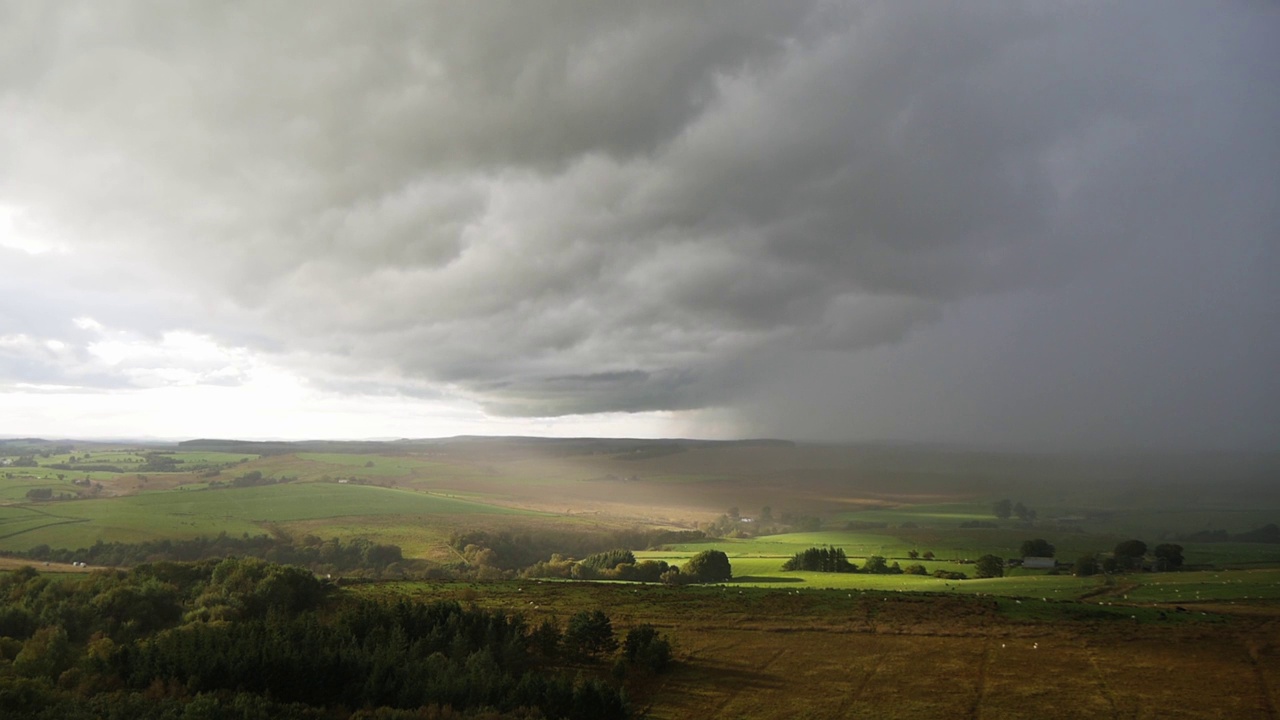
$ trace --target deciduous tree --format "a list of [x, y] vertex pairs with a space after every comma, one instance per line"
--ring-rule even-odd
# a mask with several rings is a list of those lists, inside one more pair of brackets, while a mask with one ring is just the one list
[[619, 646], [614, 636], [610, 618], [601, 609], [592, 611], [580, 611], [571, 617], [563, 637], [563, 644], [570, 652], [586, 656], [593, 656], [613, 651]]
[[978, 578], [994, 578], [1003, 577], [1004, 573], [1004, 559], [990, 554], [979, 557], [975, 564], [975, 573]]
[[1041, 557], [1052, 558], [1055, 554], [1055, 547], [1043, 539], [1035, 539], [1022, 542], [1020, 549], [1020, 554], [1024, 557]]
[[650, 672], [657, 673], [665, 669], [671, 660], [671, 647], [669, 642], [657, 632], [653, 626], [645, 624], [631, 629], [628, 633], [623, 644], [623, 656], [627, 663], [635, 667], [639, 667]]
[[1157, 561], [1157, 565], [1159, 570], [1176, 570], [1181, 568], [1183, 564], [1183, 546], [1176, 544], [1165, 543], [1156, 546], [1153, 553]]
[[1115, 558], [1118, 564], [1123, 568], [1127, 568], [1140, 567], [1142, 561], [1147, 551], [1147, 546], [1143, 541], [1132, 539], [1121, 542], [1117, 545], [1114, 551]]
[[727, 556], [724, 552], [712, 549], [701, 552], [691, 558], [681, 569], [681, 575], [694, 578], [699, 582], [723, 582], [732, 578], [731, 566]]
[[1097, 557], [1092, 554], [1086, 554], [1077, 559], [1072, 568], [1073, 575], [1081, 577], [1091, 576], [1097, 574], [1100, 570], [1100, 566]]

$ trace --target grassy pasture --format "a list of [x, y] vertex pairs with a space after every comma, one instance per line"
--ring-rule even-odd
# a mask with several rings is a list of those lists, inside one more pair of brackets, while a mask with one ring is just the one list
[[[712, 547], [726, 552], [734, 569], [735, 585], [799, 589], [822, 588], [934, 592], [1070, 599], [1109, 593], [1103, 576], [1077, 578], [1070, 575], [1050, 575], [1045, 572], [1014, 569], [1005, 578], [975, 579], [973, 565], [940, 559], [935, 561], [909, 560], [899, 546], [881, 542], [881, 536], [842, 532], [794, 533], [754, 539], [678, 544], [662, 550], [636, 552], [637, 559], [663, 560], [679, 565], [696, 553]], [[1117, 586], [1140, 588], [1129, 593], [1134, 601], [1182, 601], [1257, 598], [1280, 599], [1280, 569], [1242, 571], [1190, 571], [1178, 573], [1138, 573], [1117, 577]], [[864, 564], [867, 555], [879, 554], [903, 565], [921, 564], [931, 573], [937, 570], [960, 571], [971, 577], [963, 581], [944, 580], [928, 576], [847, 574], [783, 571], [780, 566], [793, 554], [809, 547], [825, 545], [843, 547], [854, 564]]]
[[[74, 452], [35, 458], [40, 466], [69, 463], [72, 456], [76, 457], [79, 463], [88, 464], [106, 464], [119, 465], [127, 471], [132, 471], [132, 466], [144, 464], [147, 458], [143, 451], [132, 449], [91, 450], [86, 458], [84, 452]], [[259, 458], [256, 454], [196, 451], [177, 451], [159, 450], [160, 454], [182, 461], [183, 465], [193, 466], [219, 464], [232, 464]], [[76, 472], [72, 470], [63, 472]]]
[[[817, 545], [827, 544], [845, 547], [847, 552], [863, 555], [876, 554], [889, 558], [903, 559], [909, 550], [933, 551], [939, 559], [974, 559], [987, 553], [1006, 558], [1018, 557], [1022, 541], [1042, 537], [1055, 546], [1057, 559], [1071, 563], [1084, 554], [1110, 553], [1119, 542], [1132, 538], [1145, 539], [1150, 549], [1163, 542], [1175, 542], [1182, 545], [1187, 564], [1201, 566], [1240, 566], [1280, 564], [1280, 545], [1258, 543], [1208, 543], [1164, 539], [1154, 534], [1132, 533], [1103, 528], [1096, 532], [1067, 532], [1048, 525], [1023, 529], [1005, 527], [994, 529], [928, 528], [892, 528], [880, 530], [823, 533]], [[801, 533], [776, 537], [802, 538]]]
[[66, 478], [59, 481], [55, 473], [43, 473], [21, 474], [15, 473], [12, 479], [6, 478], [0, 479], [0, 500], [13, 501], [25, 501], [27, 492], [32, 489], [49, 488], [56, 494], [64, 493], [79, 494], [81, 488], [72, 484], [71, 480], [80, 478], [81, 474], [65, 473]]
[[1229, 600], [1255, 601], [1260, 600], [1280, 600], [1280, 569], [1268, 569], [1163, 573], [1137, 576], [1140, 580], [1137, 587], [1125, 593], [1131, 602], [1207, 602]]
[[257, 459], [259, 455], [238, 453], [216, 452], [199, 452], [177, 451], [169, 454], [177, 460], [180, 460], [186, 465], [232, 464], [251, 461]]
[[1265, 565], [1280, 565], [1280, 546], [1273, 544], [1249, 543], [1189, 543], [1182, 543], [1187, 561], [1199, 565], [1247, 567]]
[[[90, 463], [109, 463], [113, 464], [122, 463], [141, 463], [146, 461], [141, 453], [124, 449], [111, 449], [90, 451], [90, 456], [83, 462]], [[46, 465], [58, 463], [68, 463], [72, 456], [82, 458], [86, 452], [71, 452], [52, 455], [48, 457], [36, 457], [37, 462], [41, 465]]]
[[231, 534], [260, 533], [268, 523], [311, 522], [341, 518], [349, 525], [360, 526], [358, 518], [383, 516], [424, 517], [479, 515], [522, 515], [519, 511], [441, 496], [379, 487], [330, 483], [295, 483], [256, 487], [196, 491], [168, 490], [119, 497], [51, 503], [44, 506], [57, 521], [37, 525], [35, 520], [27, 531], [0, 539], [0, 549], [24, 549], [43, 543], [56, 547], [82, 547], [99, 540], [128, 542], [169, 537], [181, 538], [216, 534], [222, 530]]
[[[732, 558], [762, 556], [777, 558], [779, 564], [787, 558], [810, 547], [834, 546], [843, 548], [851, 559], [878, 555], [905, 565], [909, 563], [925, 563], [921, 560], [909, 560], [908, 554], [912, 549], [919, 552], [932, 551], [937, 561], [973, 560], [985, 554], [992, 554], [1006, 558], [1017, 557], [1022, 541], [1038, 537], [1046, 537], [1057, 546], [1057, 557], [1073, 559], [1087, 552], [1111, 551], [1117, 541], [1113, 538], [1068, 534], [1042, 533], [1036, 530], [930, 530], [926, 529], [904, 530], [885, 529], [868, 531], [850, 531], [836, 530], [806, 533], [792, 533], [745, 539], [717, 539], [712, 544]], [[670, 545], [667, 550], [691, 554], [710, 547], [706, 542]]]
[[327, 473], [338, 475], [356, 475], [366, 477], [395, 477], [415, 475], [429, 475], [451, 469], [449, 465], [409, 456], [382, 456], [330, 453], [297, 453], [297, 459], [310, 463], [328, 466]]
[[915, 523], [928, 527], [938, 526], [956, 527], [960, 522], [974, 520], [993, 521], [990, 503], [926, 503], [928, 504], [909, 505], [842, 512], [835, 516], [834, 523], [849, 521], [883, 522], [893, 526], [899, 526], [904, 523]]
[[1244, 507], [1228, 508], [1187, 506], [1179, 509], [1151, 510], [1122, 510], [1110, 513], [1106, 519], [1085, 525], [1086, 529], [1097, 529], [1106, 528], [1113, 532], [1136, 537], [1159, 538], [1167, 534], [1189, 534], [1200, 531], [1223, 530], [1234, 533], [1252, 530], [1269, 523], [1280, 523], [1280, 509], [1274, 508]]
[[[62, 470], [43, 467], [39, 468], [24, 468], [29, 472], [21, 474], [15, 472], [13, 478], [0, 480], [0, 487], [7, 487], [10, 483], [35, 482], [34, 487], [51, 487], [55, 484], [64, 484], [68, 487], [73, 487], [71, 480], [81, 480], [87, 478], [94, 482], [100, 482], [106, 485], [126, 479], [134, 480], [136, 476], [133, 472], [119, 473], [103, 471]], [[64, 480], [58, 480], [58, 474], [64, 475]]]
[[[939, 592], [969, 594], [985, 594], [1018, 597], [1049, 597], [1061, 599], [1075, 599], [1097, 590], [1102, 584], [1102, 578], [1076, 578], [1069, 575], [1031, 575], [982, 580], [974, 579], [959, 581], [912, 575], [873, 575], [857, 573], [834, 573], [782, 571], [781, 566], [786, 558], [781, 556], [748, 557], [730, 556], [735, 579], [730, 583], [735, 586], [784, 588], [793, 591], [823, 589], [866, 590], [905, 592]], [[694, 553], [636, 552], [638, 559], [663, 560], [680, 565]], [[940, 569], [964, 572], [972, 578], [973, 566], [944, 562], [918, 561], [931, 572]], [[855, 564], [860, 564], [864, 558], [850, 557]]]
[[78, 518], [61, 516], [38, 507], [30, 506], [0, 506], [0, 546], [11, 538], [18, 537], [35, 530], [84, 522]]

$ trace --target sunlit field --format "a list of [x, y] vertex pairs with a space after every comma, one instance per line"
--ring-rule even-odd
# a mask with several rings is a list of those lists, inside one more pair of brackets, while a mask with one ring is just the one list
[[24, 506], [0, 508], [0, 548], [22, 548], [44, 543], [56, 547], [82, 547], [100, 540], [130, 542], [149, 539], [194, 537], [202, 535], [259, 533], [272, 524], [328, 520], [352, 523], [353, 518], [372, 520], [386, 516], [415, 517], [425, 525], [433, 517], [455, 517], [467, 515], [521, 515], [521, 511], [432, 494], [377, 487], [331, 483], [297, 483], [245, 488], [193, 489], [180, 488], [119, 497], [49, 503], [36, 508]]

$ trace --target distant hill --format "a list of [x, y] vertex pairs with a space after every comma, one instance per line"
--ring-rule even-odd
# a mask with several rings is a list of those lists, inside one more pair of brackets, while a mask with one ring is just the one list
[[484, 450], [487, 454], [558, 456], [585, 455], [615, 455], [641, 459], [679, 453], [694, 448], [717, 447], [792, 447], [795, 443], [784, 440], [760, 439], [723, 441], [713, 440], [602, 438], [563, 438], [476, 436], [459, 436], [439, 439], [406, 439], [386, 441], [251, 441], [220, 439], [197, 439], [177, 443], [179, 449], [189, 451], [209, 451], [269, 455], [310, 452], [361, 454], [460, 450], [465, 451]]
[[396, 447], [392, 443], [373, 441], [251, 441], [216, 439], [196, 439], [177, 443], [178, 449], [186, 451], [223, 452], [246, 454], [275, 455], [303, 452], [315, 452], [353, 454], [396, 453]]

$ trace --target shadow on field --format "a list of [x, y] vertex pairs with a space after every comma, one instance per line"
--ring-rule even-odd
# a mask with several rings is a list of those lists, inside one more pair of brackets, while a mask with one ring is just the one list
[[794, 583], [805, 582], [802, 578], [767, 576], [739, 576], [731, 579], [728, 583]]
[[[731, 688], [731, 694], [736, 694], [745, 689], [778, 691], [783, 689], [788, 685], [781, 677], [752, 668], [745, 668], [737, 662], [726, 662], [700, 656], [697, 660], [697, 670], [692, 674], [700, 680], [708, 676], [714, 677], [717, 682], [716, 688]], [[774, 653], [774, 659], [781, 653]], [[767, 665], [769, 661], [761, 660]]]

